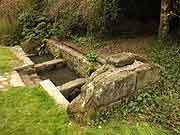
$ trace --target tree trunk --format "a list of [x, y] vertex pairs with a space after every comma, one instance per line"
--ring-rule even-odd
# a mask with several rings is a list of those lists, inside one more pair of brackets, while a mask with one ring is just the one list
[[160, 20], [159, 33], [159, 37], [163, 38], [167, 36], [170, 30], [170, 21], [169, 16], [171, 4], [171, 0], [161, 0], [161, 11]]

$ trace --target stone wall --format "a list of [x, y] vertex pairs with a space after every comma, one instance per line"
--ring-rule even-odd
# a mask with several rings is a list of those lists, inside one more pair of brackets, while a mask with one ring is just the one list
[[[134, 56], [129, 56], [132, 54], [127, 54], [124, 60], [120, 57], [118, 61], [118, 56], [122, 56], [118, 54], [116, 58], [114, 55], [112, 58], [115, 58], [114, 65], [110, 65], [108, 64], [104, 65], [96, 71], [91, 75], [88, 81], [81, 89], [81, 94], [69, 104], [68, 110], [69, 116], [79, 122], [82, 118], [86, 120], [90, 118], [100, 111], [107, 108], [110, 105], [120, 101], [123, 97], [125, 97], [129, 96], [138, 90], [159, 80], [160, 76], [160, 67], [154, 64], [149, 63], [145, 63], [141, 61], [137, 61]], [[126, 65], [124, 65], [124, 62], [126, 62]], [[129, 61], [128, 63], [127, 65], [127, 61]], [[124, 52], [123, 55], [125, 55]]]
[[69, 43], [62, 42], [58, 42], [54, 40], [49, 40], [48, 43], [47, 47], [48, 47], [49, 52], [53, 54], [56, 57], [62, 57], [67, 63], [68, 67], [74, 70], [80, 75], [83, 77], [87, 76], [87, 71], [88, 69], [86, 68], [92, 68], [91, 70], [95, 71], [97, 68], [101, 66], [100, 64], [96, 63], [92, 63], [88, 61], [86, 57], [82, 54], [67, 46], [64, 44], [68, 44]]

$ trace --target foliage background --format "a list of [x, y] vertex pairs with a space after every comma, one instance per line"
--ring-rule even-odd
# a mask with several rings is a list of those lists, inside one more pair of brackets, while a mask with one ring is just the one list
[[[152, 23], [158, 23], [160, 11], [160, 0], [153, 0], [149, 1], [145, 0], [88, 0], [0, 0], [0, 14], [1, 18], [0, 33], [10, 34], [11, 38], [12, 44], [18, 44], [25, 41], [39, 40], [40, 43], [44, 38], [48, 38], [51, 36], [58, 36], [60, 39], [65, 37], [69, 38], [73, 35], [80, 35], [88, 33], [96, 33], [93, 35], [98, 35], [100, 36], [107, 33], [112, 33], [118, 31], [119, 28], [120, 32], [124, 26], [123, 23], [128, 25], [127, 21], [135, 21], [134, 24], [137, 24], [137, 19], [143, 22], [149, 22], [153, 17], [157, 22]], [[171, 15], [175, 23], [172, 23], [172, 25], [177, 25], [179, 21], [180, 7], [180, 0], [172, 0], [172, 4]], [[135, 26], [126, 26], [136, 30]], [[13, 41], [16, 40], [16, 42]]]

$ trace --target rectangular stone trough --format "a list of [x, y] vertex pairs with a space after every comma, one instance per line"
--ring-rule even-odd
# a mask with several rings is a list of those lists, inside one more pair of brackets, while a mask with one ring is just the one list
[[81, 78], [81, 76], [75, 72], [71, 67], [70, 69], [65, 59], [60, 58], [56, 59], [50, 54], [41, 56], [39, 56], [35, 54], [26, 54], [23, 50], [22, 48], [18, 47], [12, 49], [13, 53], [23, 62], [23, 65], [14, 69], [16, 72], [26, 85], [30, 85], [39, 84], [48, 92], [48, 94], [54, 98], [57, 104], [61, 105], [63, 109], [67, 108], [67, 104], [70, 102], [80, 94], [80, 90], [83, 85], [85, 84], [86, 80], [85, 78]]
[[[160, 68], [159, 66], [149, 62], [141, 56], [135, 54], [129, 53], [122, 53], [110, 56], [104, 58], [98, 57], [96, 62], [89, 62], [86, 56], [70, 47], [67, 42], [60, 42], [53, 40], [49, 40], [47, 44], [47, 50], [50, 52], [50, 57], [43, 56], [44, 59], [39, 58], [38, 56], [30, 55], [25, 54], [22, 49], [18, 49], [18, 54], [14, 53], [25, 63], [22, 66], [15, 69], [20, 75], [26, 84], [40, 84], [43, 88], [56, 102], [59, 105], [67, 111], [69, 115], [76, 119], [88, 118], [95, 115], [97, 112], [107, 108], [113, 104], [118, 102], [125, 97], [130, 96], [138, 90], [158, 81], [160, 77]], [[92, 66], [92, 74], [87, 78], [85, 78], [88, 66]], [[35, 57], [39, 59], [40, 60], [36, 60]]]

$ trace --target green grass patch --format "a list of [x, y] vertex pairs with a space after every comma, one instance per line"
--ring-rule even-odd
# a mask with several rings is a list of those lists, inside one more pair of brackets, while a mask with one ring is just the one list
[[13, 66], [17, 64], [17, 59], [16, 58], [11, 52], [8, 47], [1, 47], [0, 45], [0, 73], [8, 72], [8, 71], [12, 70]]
[[0, 93], [0, 133], [2, 135], [11, 135], [9, 134], [18, 135], [31, 135], [29, 134], [36, 135], [167, 135], [163, 131], [152, 126], [150, 124], [137, 122], [135, 123], [129, 123], [126, 121], [118, 121], [114, 120], [111, 122], [104, 125], [100, 125], [103, 127], [87, 127], [81, 128], [79, 124], [77, 124], [70, 122], [66, 113], [60, 109], [48, 95], [40, 88], [36, 86], [32, 87], [28, 87], [10, 88], [9, 91]]

